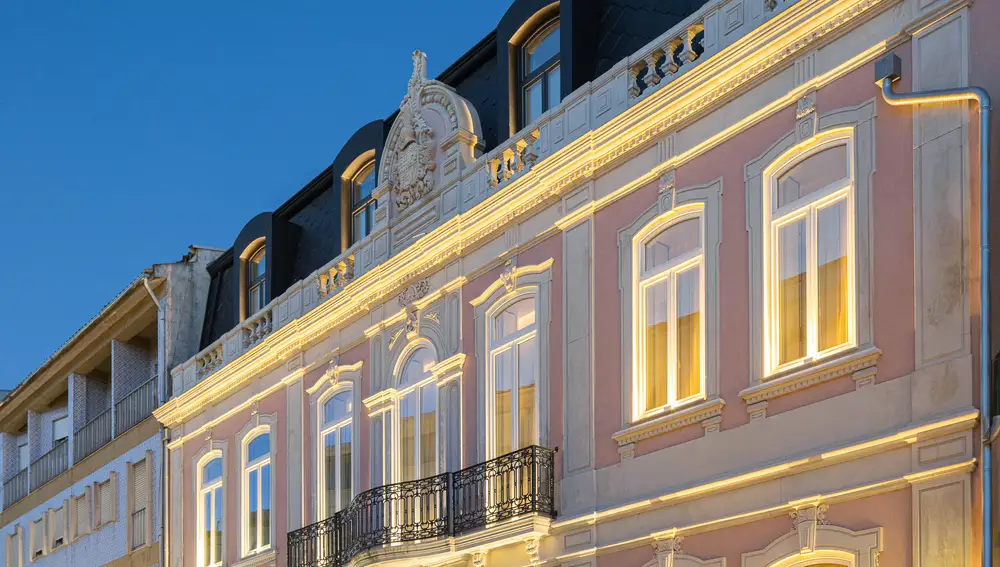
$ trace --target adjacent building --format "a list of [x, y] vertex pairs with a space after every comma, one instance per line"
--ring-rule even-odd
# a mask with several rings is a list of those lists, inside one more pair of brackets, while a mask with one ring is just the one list
[[221, 251], [194, 247], [178, 262], [155, 265], [136, 278], [34, 372], [0, 400], [0, 468], [3, 474], [0, 556], [4, 567], [88, 566], [147, 567], [161, 565], [161, 524], [162, 432], [152, 413], [160, 400], [167, 398], [167, 369], [196, 353], [209, 279], [205, 268]]
[[165, 565], [171, 567], [486, 566], [639, 567], [973, 566], [980, 563], [982, 511], [982, 363], [994, 354], [981, 330], [979, 108], [974, 102], [950, 100], [902, 107], [887, 103], [881, 83], [903, 93], [978, 85], [998, 90], [998, 59], [991, 55], [1000, 4], [959, 0], [724, 0], [661, 2], [618, 0], [515, 0], [494, 30], [436, 79], [426, 76], [426, 54], [416, 51], [398, 111], [358, 129], [324, 171], [276, 210], [250, 218], [229, 249], [206, 266], [210, 280], [198, 353], [169, 367], [170, 397], [154, 414], [167, 429], [165, 481]]

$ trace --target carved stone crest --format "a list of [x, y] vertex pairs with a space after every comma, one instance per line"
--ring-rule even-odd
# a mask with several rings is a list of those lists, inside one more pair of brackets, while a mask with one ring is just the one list
[[420, 94], [421, 89], [427, 81], [426, 68], [426, 54], [416, 49], [413, 53], [413, 72], [408, 84], [408, 92], [400, 106], [400, 113], [398, 119], [402, 125], [399, 136], [393, 148], [397, 156], [388, 173], [388, 181], [397, 206], [401, 211], [431, 192], [434, 186], [435, 154], [435, 143], [433, 139], [433, 131], [428, 125], [421, 114], [422, 104]]
[[500, 279], [508, 293], [513, 291], [516, 286], [516, 265], [513, 259], [506, 261], [504, 267], [504, 268], [500, 275]]
[[398, 304], [401, 308], [405, 308], [417, 300], [426, 296], [429, 290], [429, 283], [427, 279], [423, 279], [410, 285], [402, 292], [400, 294], [397, 299]]

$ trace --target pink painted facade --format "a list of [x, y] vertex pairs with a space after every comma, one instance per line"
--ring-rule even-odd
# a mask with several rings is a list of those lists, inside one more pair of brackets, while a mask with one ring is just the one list
[[[174, 372], [176, 396], [155, 414], [169, 429], [167, 563], [170, 567], [369, 565], [717, 566], [722, 567], [979, 565], [982, 542], [978, 297], [977, 109], [966, 104], [890, 107], [873, 83], [876, 60], [891, 52], [903, 62], [897, 93], [997, 81], [991, 57], [976, 57], [1000, 11], [995, 5], [937, 0], [803, 0], [774, 3], [715, 1], [660, 37], [669, 40], [683, 29], [706, 33], [698, 64], [638, 90], [650, 46], [571, 94], [529, 128], [539, 155], [526, 159], [530, 146], [505, 143], [480, 156], [474, 144], [451, 155], [449, 141], [483, 133], [472, 103], [421, 76], [418, 56], [408, 100], [437, 100], [405, 109], [388, 135], [380, 166], [398, 176], [380, 180], [375, 196], [383, 213], [370, 238], [334, 260], [355, 270], [336, 293], [316, 292], [326, 280], [306, 280], [270, 302], [266, 335], [230, 349], [226, 336]], [[844, 220], [845, 345], [769, 369], [780, 322], [768, 308], [779, 301], [767, 266], [779, 263], [770, 245], [770, 180], [826, 147], [844, 143], [850, 166]], [[641, 394], [654, 383], [644, 375], [653, 325], [635, 298], [649, 269], [633, 265], [639, 248], [686, 216], [699, 218], [698, 270], [700, 384], [688, 399], [668, 376], [669, 401], [651, 409]], [[242, 434], [272, 422], [271, 547], [247, 552]], [[199, 525], [199, 460], [214, 450], [224, 454], [224, 557], [206, 563]], [[322, 412], [325, 401], [349, 392], [350, 462], [329, 478], [339, 483], [349, 474], [351, 502], [330, 518], [323, 508], [328, 473], [323, 446], [334, 421]], [[405, 124], [421, 115], [432, 132], [433, 151], [417, 159], [434, 160], [431, 189], [411, 202], [405, 167], [391, 148], [407, 148]], [[555, 457], [551, 466], [502, 456], [500, 428]], [[406, 477], [404, 427], [414, 427], [413, 458], [434, 470], [421, 481]], [[536, 346], [517, 356], [516, 372], [498, 364], [510, 335]], [[406, 420], [405, 401], [418, 390], [435, 417]], [[500, 319], [526, 297], [532, 313], [511, 332]], [[460, 487], [474, 468], [481, 497], [470, 505]], [[421, 348], [433, 356], [412, 379], [407, 366]], [[523, 395], [534, 401], [531, 411], [496, 408]], [[467, 133], [461, 116], [448, 125], [448, 108], [470, 108]], [[483, 513], [480, 524], [463, 524], [461, 506]], [[511, 376], [520, 387], [495, 395], [497, 380]], [[381, 488], [400, 481], [418, 497]], [[217, 347], [222, 364], [201, 372]], [[808, 315], [801, 328], [819, 328], [818, 315]], [[535, 430], [503, 425], [530, 418]], [[952, 53], [955, 67], [942, 66], [941, 53]], [[677, 365], [680, 346], [663, 355]], [[526, 161], [508, 176], [509, 159]], [[542, 475], [509, 485], [521, 473]]]

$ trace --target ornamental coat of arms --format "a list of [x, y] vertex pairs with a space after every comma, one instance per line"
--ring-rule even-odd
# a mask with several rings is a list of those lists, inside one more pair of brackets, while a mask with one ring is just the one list
[[395, 146], [391, 149], [396, 155], [388, 173], [388, 180], [398, 209], [403, 210], [432, 191], [434, 185], [435, 155], [436, 150], [433, 130], [428, 126], [421, 113], [420, 90], [427, 81], [426, 72], [426, 55], [417, 49], [413, 54], [413, 72], [408, 84], [408, 92], [400, 106], [400, 113], [397, 119], [402, 125]]

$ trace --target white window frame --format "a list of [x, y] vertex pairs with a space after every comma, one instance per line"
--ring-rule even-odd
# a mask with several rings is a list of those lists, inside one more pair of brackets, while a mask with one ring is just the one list
[[[419, 458], [421, 453], [420, 412], [424, 386], [435, 384], [435, 415], [436, 431], [434, 443], [435, 467], [434, 475], [441, 474], [441, 440], [443, 434], [441, 420], [441, 393], [437, 378], [432, 371], [431, 375], [402, 389], [392, 389], [391, 417], [392, 429], [387, 435], [384, 428], [385, 419], [383, 414], [383, 448], [391, 447], [389, 453], [391, 457], [387, 468], [389, 483], [402, 482], [402, 469], [399, 457], [400, 451], [400, 413], [401, 401], [409, 394], [416, 394], [416, 410], [414, 434], [415, 438], [414, 461], [416, 480], [423, 478], [419, 470]], [[413, 354], [422, 348], [429, 349], [436, 363], [440, 362], [435, 346], [429, 340], [419, 339], [410, 343], [398, 359], [393, 375], [398, 386], [402, 380], [402, 373]], [[387, 460], [383, 454], [383, 464]]]
[[[633, 265], [635, 270], [633, 289], [633, 308], [636, 340], [633, 341], [633, 353], [635, 362], [634, 401], [633, 415], [638, 419], [655, 416], [706, 398], [706, 337], [704, 316], [705, 312], [705, 264], [704, 260], [705, 222], [702, 207], [680, 207], [669, 215], [646, 226], [633, 237]], [[695, 268], [699, 271], [699, 280], [700, 346], [700, 386], [697, 394], [681, 399], [677, 398], [676, 347], [676, 287], [678, 276]], [[650, 408], [645, 407], [647, 380], [645, 358], [646, 343], [645, 339], [646, 289], [668, 280], [670, 301], [668, 308], [669, 341], [668, 346], [668, 400], [666, 405]], [[689, 252], [652, 270], [646, 270], [644, 263], [645, 246], [659, 234], [687, 220], [697, 220], [699, 227], [699, 245], [697, 251]]]
[[[540, 357], [539, 308], [540, 287], [534, 286], [525, 286], [505, 295], [488, 309], [485, 330], [488, 347], [486, 379], [487, 394], [486, 398], [487, 429], [486, 450], [488, 459], [503, 456], [497, 452], [496, 441], [495, 405], [496, 371], [496, 358], [508, 351], [514, 351], [512, 366], [514, 370], [511, 401], [511, 437], [512, 453], [518, 451], [520, 446], [520, 425], [519, 420], [520, 386], [518, 346], [534, 338], [536, 347], [534, 404], [534, 429], [537, 435], [540, 430], [540, 402], [539, 389]], [[522, 301], [531, 301], [534, 312], [534, 323], [501, 339], [497, 337], [497, 328], [500, 315], [509, 307]], [[536, 437], [530, 445], [538, 444], [540, 440]]]
[[341, 365], [333, 361], [324, 373], [306, 392], [309, 396], [310, 430], [316, 433], [314, 462], [313, 487], [315, 497], [308, 499], [311, 504], [314, 521], [325, 520], [325, 496], [320, 495], [324, 490], [324, 470], [322, 438], [320, 434], [324, 427], [323, 404], [334, 395], [349, 388], [352, 393], [352, 432], [354, 439], [352, 443], [352, 493], [357, 495], [360, 476], [360, 452], [357, 448], [359, 443], [360, 411], [362, 406], [359, 383], [363, 363], [360, 361], [350, 365]]
[[[112, 471], [107, 480], [93, 483], [94, 505], [92, 508], [92, 519], [93, 531], [97, 531], [105, 526], [113, 524], [117, 519], [117, 472]], [[100, 510], [101, 502], [106, 498], [110, 498], [112, 512], [111, 519], [106, 522], [101, 523]]]
[[[764, 300], [765, 318], [765, 376], [771, 376], [821, 360], [857, 346], [857, 328], [855, 312], [856, 293], [855, 276], [856, 253], [854, 147], [851, 130], [839, 129], [815, 137], [802, 148], [795, 148], [774, 162], [764, 173], [766, 190], [763, 194], [764, 226], [768, 227], [764, 234], [764, 271], [766, 275]], [[818, 300], [817, 267], [818, 247], [817, 215], [819, 210], [842, 201], [846, 203], [848, 228], [847, 249], [848, 283], [847, 342], [821, 351], [818, 347]], [[806, 354], [801, 358], [783, 363], [779, 362], [780, 352], [779, 305], [776, 297], [779, 274], [778, 257], [778, 232], [783, 226], [805, 219], [806, 237], [806, 305], [807, 327]], [[772, 204], [776, 195], [778, 178], [788, 170], [823, 151], [846, 145], [847, 163], [847, 176], [771, 212]]]
[[[127, 530], [128, 552], [146, 547], [152, 544], [153, 498], [153, 464], [152, 451], [147, 450], [143, 458], [135, 462], [127, 463], [128, 480], [127, 485], [127, 501], [126, 505], [127, 517]], [[136, 480], [134, 470], [137, 464], [145, 462], [146, 470], [147, 497], [143, 507], [146, 513], [143, 527], [144, 533], [144, 543], [138, 546], [134, 545], [135, 537], [133, 516], [140, 510], [132, 511], [135, 506], [135, 484]]]
[[[63, 500], [60, 506], [53, 508], [49, 508], [47, 512], [47, 518], [48, 526], [46, 530], [48, 538], [47, 544], [50, 553], [66, 546], [70, 543], [69, 534], [69, 511], [68, 500]], [[56, 529], [56, 516], [61, 513], [62, 514], [63, 528], [60, 533]], [[60, 544], [55, 541], [61, 537], [62, 541]]]
[[[197, 567], [217, 567], [225, 564], [226, 547], [225, 538], [227, 531], [226, 520], [228, 516], [226, 512], [226, 463], [224, 451], [216, 449], [209, 452], [196, 461], [196, 480], [195, 487], [197, 519], [196, 535], [197, 549]], [[213, 507], [221, 506], [223, 513], [222, 540], [223, 538], [222, 555], [216, 562], [207, 563], [204, 555], [205, 543], [204, 538], [206, 531], [204, 521], [205, 514], [204, 505], [204, 497], [206, 493], [213, 493], [212, 499]], [[217, 458], [221, 459], [222, 473], [219, 478], [206, 485], [203, 480], [203, 467]], [[214, 491], [221, 487], [222, 502], [217, 502], [214, 495]]]
[[[344, 427], [350, 426], [352, 439], [351, 444], [351, 500], [357, 492], [356, 477], [353, 473], [357, 456], [356, 448], [359, 441], [359, 437], [354, 416], [356, 409], [356, 402], [353, 384], [349, 382], [331, 387], [319, 397], [317, 404], [317, 420], [318, 425], [317, 448], [317, 466], [318, 470], [317, 491], [317, 510], [319, 515], [326, 516], [327, 508], [325, 484], [327, 474], [325, 454], [325, 439], [327, 435], [333, 433], [337, 435], [335, 483], [338, 488], [336, 495], [337, 501], [335, 507], [338, 511], [344, 509], [350, 502], [339, 502], [342, 493], [339, 488], [342, 484], [342, 470], [340, 445], [341, 441], [340, 435]], [[351, 415], [340, 421], [332, 423], [325, 423], [325, 404], [335, 397], [346, 392], [351, 398]]]
[[[241, 465], [240, 520], [241, 548], [243, 557], [260, 554], [271, 550], [275, 544], [275, 473], [274, 460], [276, 445], [276, 428], [273, 424], [275, 420], [273, 415], [269, 416], [262, 416], [256, 415], [257, 426], [241, 435]], [[258, 479], [258, 506], [261, 506], [261, 499], [263, 488], [261, 472], [264, 466], [270, 466], [271, 519], [269, 529], [269, 543], [265, 546], [261, 545], [263, 533], [262, 523], [258, 517], [257, 547], [252, 549], [248, 546], [250, 542], [249, 525], [249, 506], [250, 502], [249, 483], [250, 472], [256, 471]], [[267, 455], [259, 458], [252, 462], [248, 462], [249, 454], [249, 445], [264, 433], [268, 435], [269, 446]], [[225, 531], [222, 538], [225, 539]]]
[[495, 280], [477, 297], [470, 300], [475, 312], [477, 375], [482, 377], [477, 390], [477, 427], [478, 447], [477, 460], [481, 462], [495, 456], [495, 419], [494, 404], [495, 380], [492, 355], [494, 351], [495, 316], [518, 300], [533, 296], [535, 303], [535, 322], [533, 331], [524, 331], [536, 333], [536, 346], [538, 354], [536, 380], [536, 418], [537, 444], [549, 448], [549, 384], [550, 380], [549, 337], [551, 321], [551, 283], [554, 260], [550, 258], [538, 264], [521, 266], [516, 266], [516, 259], [512, 259], [504, 267], [499, 278]]
[[[74, 542], [91, 533], [93, 526], [94, 519], [92, 503], [92, 487], [88, 485], [84, 489], [82, 494], [70, 498], [70, 541]], [[77, 532], [78, 518], [77, 507], [82, 500], [88, 512], [88, 516], [85, 531], [81, 532]]]

